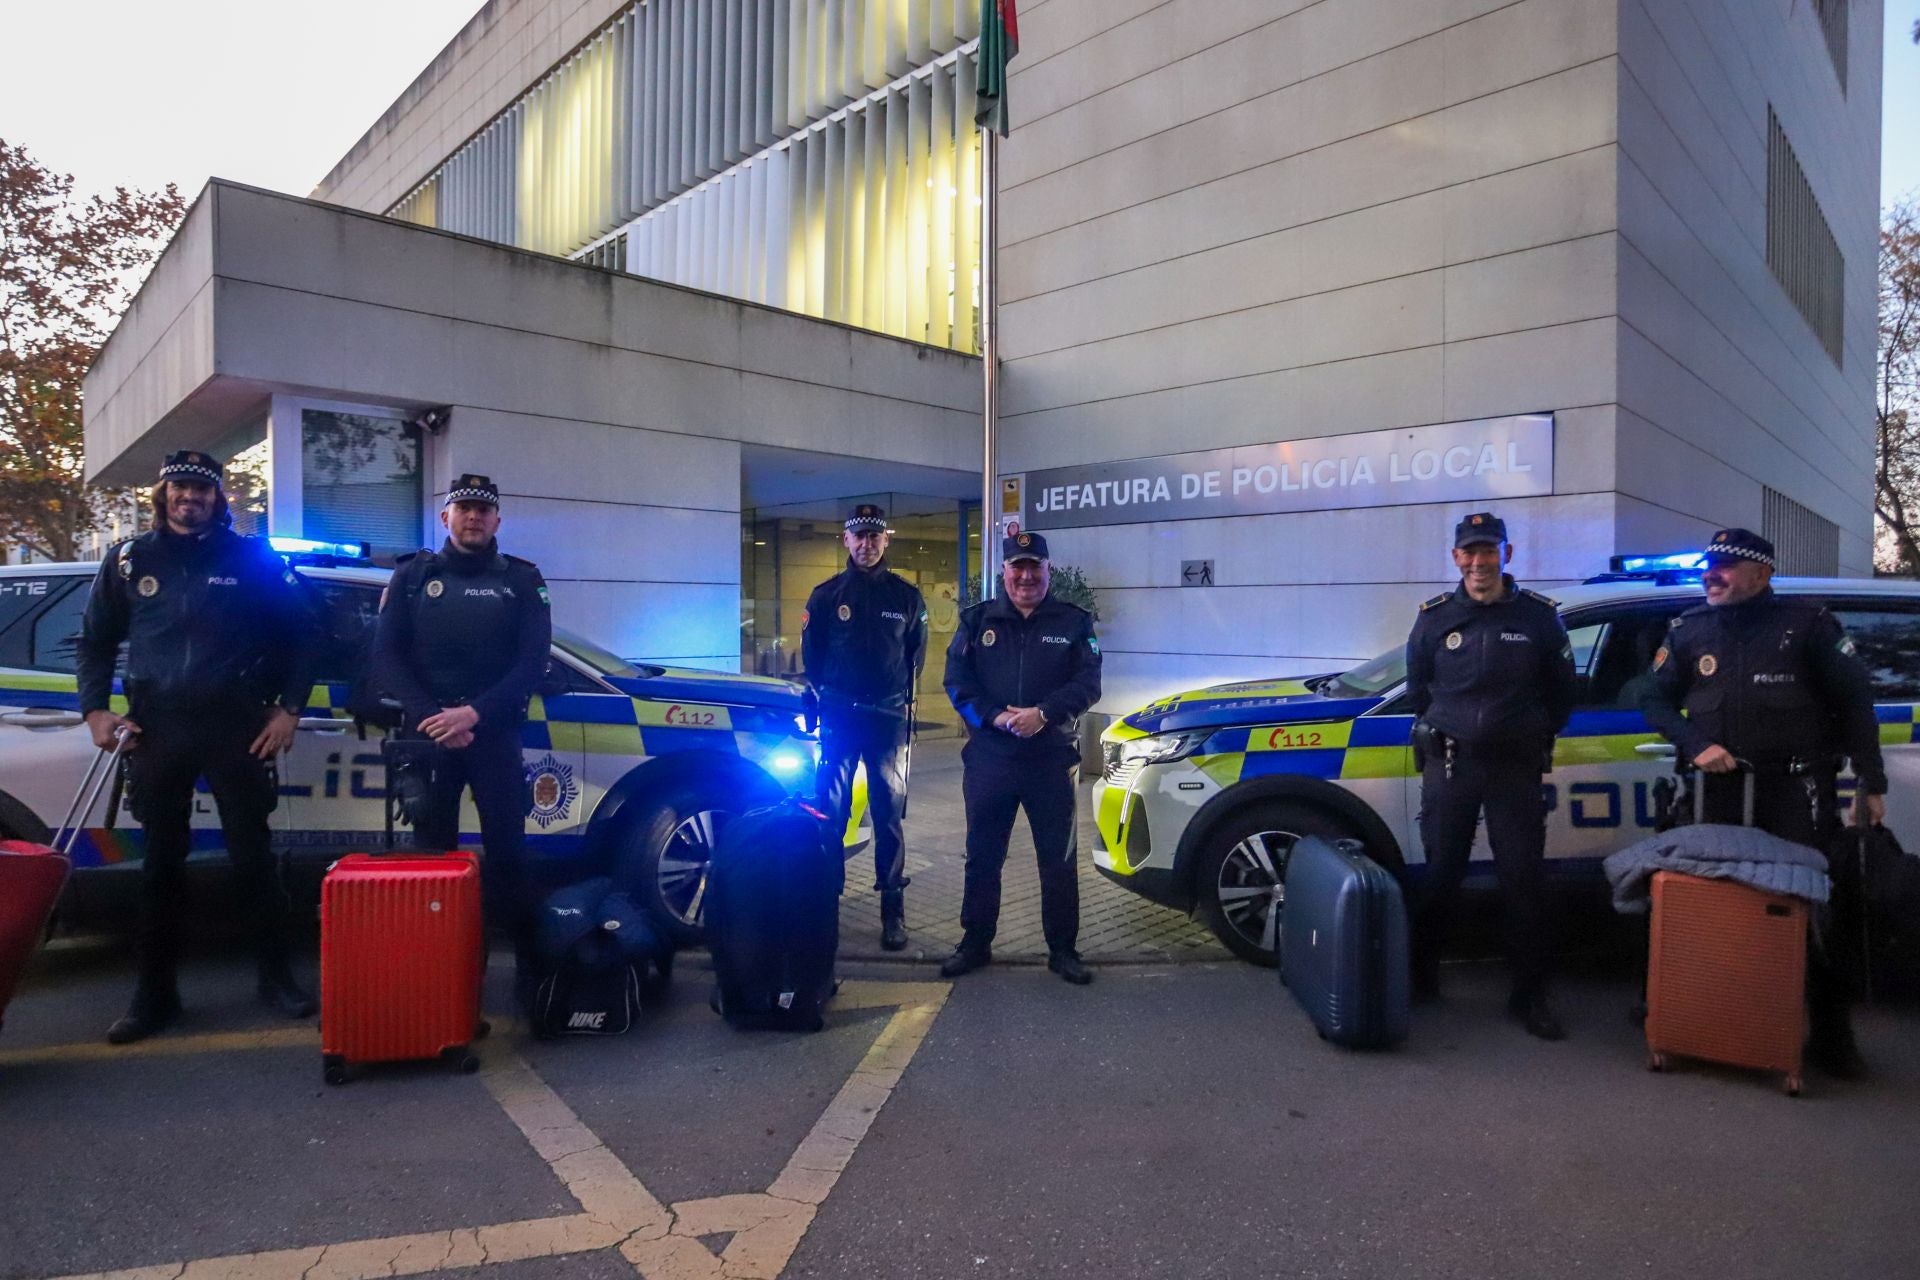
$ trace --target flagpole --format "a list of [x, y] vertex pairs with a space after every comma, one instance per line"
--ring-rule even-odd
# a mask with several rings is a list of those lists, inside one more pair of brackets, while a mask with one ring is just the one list
[[998, 379], [998, 308], [997, 253], [998, 150], [1000, 138], [996, 128], [983, 127], [983, 194], [981, 220], [981, 350], [983, 366], [983, 440], [981, 530], [981, 600], [993, 599], [1000, 576], [1000, 526], [997, 471]]

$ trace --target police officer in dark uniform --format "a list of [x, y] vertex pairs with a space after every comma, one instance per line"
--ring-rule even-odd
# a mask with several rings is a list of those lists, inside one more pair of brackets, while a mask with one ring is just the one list
[[883, 948], [892, 952], [907, 946], [902, 808], [907, 788], [906, 759], [915, 689], [925, 655], [927, 613], [920, 590], [887, 567], [885, 557], [891, 536], [881, 507], [861, 503], [845, 522], [843, 538], [849, 557], [846, 569], [813, 589], [802, 618], [802, 649], [805, 671], [820, 701], [821, 761], [816, 786], [822, 807], [844, 825], [849, 817], [854, 770], [864, 761], [874, 828], [876, 887], [881, 896]]
[[[94, 580], [78, 652], [78, 697], [95, 745], [107, 750], [126, 731], [129, 798], [146, 835], [138, 949], [139, 979], [129, 1010], [107, 1033], [115, 1045], [138, 1041], [168, 1026], [180, 1013], [176, 971], [195, 784], [203, 776], [210, 787], [259, 963], [258, 987], [262, 1000], [293, 1018], [312, 1015], [314, 1000], [294, 980], [289, 961], [288, 902], [270, 846], [269, 816], [278, 804], [275, 757], [289, 748], [308, 699], [321, 634], [305, 586], [265, 541], [233, 533], [219, 461], [191, 449], [167, 456], [152, 496], [154, 528], [112, 549]], [[115, 662], [122, 642], [127, 646], [125, 718], [109, 709]]]
[[501, 521], [499, 490], [487, 476], [464, 473], [452, 484], [440, 515], [448, 534], [440, 550], [415, 553], [400, 560], [383, 599], [375, 643], [376, 685], [402, 705], [402, 739], [431, 740], [431, 780], [416, 837], [425, 848], [448, 850], [459, 846], [460, 796], [470, 787], [478, 814], [491, 918], [514, 938], [518, 976], [531, 977], [532, 927], [536, 914], [524, 860], [527, 795], [521, 732], [530, 699], [546, 670], [552, 640], [549, 592], [535, 564], [500, 552], [495, 538]]
[[1463, 577], [1460, 586], [1423, 603], [1407, 643], [1408, 695], [1416, 716], [1415, 744], [1424, 772], [1419, 824], [1428, 868], [1413, 909], [1413, 978], [1416, 996], [1428, 999], [1438, 996], [1438, 968], [1448, 915], [1468, 866], [1478, 822], [1483, 809], [1501, 896], [1514, 984], [1508, 1010], [1533, 1036], [1554, 1041], [1565, 1035], [1546, 995], [1547, 959], [1544, 870], [1545, 818], [1542, 777], [1551, 767], [1552, 744], [1570, 717], [1576, 691], [1571, 649], [1554, 600], [1519, 586], [1503, 571], [1512, 554], [1504, 522], [1489, 512], [1465, 517], [1456, 527], [1453, 560]]
[[[1737, 774], [1743, 762], [1755, 771], [1754, 823], [1770, 833], [1827, 852], [1839, 830], [1836, 779], [1842, 757], [1850, 759], [1859, 781], [1852, 818], [1863, 825], [1884, 819], [1887, 786], [1870, 677], [1839, 622], [1815, 601], [1776, 596], [1770, 585], [1776, 562], [1772, 543], [1746, 529], [1717, 531], [1705, 553], [1703, 582], [1708, 602], [1676, 617], [1641, 689], [1641, 707], [1649, 725], [1672, 741], [1683, 761], [1702, 772], [1704, 817], [1710, 822], [1742, 822], [1745, 783]], [[1840, 936], [1851, 922], [1835, 919], [1825, 948], [1810, 945], [1807, 986], [1810, 1018], [1809, 1060], [1829, 1074], [1850, 1079], [1865, 1070], [1852, 1034], [1848, 1006], [1852, 976], [1846, 962], [1857, 951]], [[1852, 873], [1852, 866], [1843, 859], [1831, 869], [1837, 878]]]
[[947, 654], [943, 686], [969, 729], [962, 757], [967, 833], [961, 943], [941, 967], [942, 976], [955, 977], [988, 964], [999, 915], [1002, 870], [1016, 813], [1024, 806], [1035, 846], [1041, 888], [1043, 932], [1050, 952], [1049, 968], [1071, 984], [1084, 985], [1093, 980], [1076, 951], [1078, 924], [1076, 788], [1079, 759], [1077, 720], [1101, 695], [1101, 656], [1090, 613], [1051, 596], [1048, 546], [1040, 534], [1022, 533], [1003, 540], [1003, 594], [965, 610]]

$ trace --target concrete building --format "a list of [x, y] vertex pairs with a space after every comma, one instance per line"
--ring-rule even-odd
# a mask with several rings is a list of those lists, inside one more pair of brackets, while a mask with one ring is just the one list
[[[1111, 710], [1202, 681], [1333, 668], [1399, 642], [1415, 604], [1449, 576], [1448, 532], [1463, 512], [1494, 506], [1515, 530], [1517, 575], [1545, 586], [1594, 573], [1612, 553], [1694, 547], [1718, 524], [1763, 528], [1803, 572], [1869, 571], [1881, 3], [1871, 0], [1037, 0], [1024, 6], [1002, 186], [1003, 519], [1041, 530], [1100, 592]], [[876, 493], [911, 522], [897, 556], [946, 611], [978, 546], [978, 140], [971, 130], [974, 0], [491, 0], [306, 201], [216, 184], [202, 199], [88, 381], [90, 471], [129, 480], [186, 439], [266, 452], [275, 529], [381, 528], [395, 547], [424, 534], [449, 474], [491, 470], [509, 491], [508, 536], [547, 566], [561, 620], [645, 656], [769, 669], [791, 662], [798, 598], [831, 566], [838, 508]], [[405, 424], [435, 406], [452, 406], [436, 435]]]

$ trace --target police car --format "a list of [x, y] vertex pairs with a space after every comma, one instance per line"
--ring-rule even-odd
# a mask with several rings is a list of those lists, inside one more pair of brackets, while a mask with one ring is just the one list
[[[1152, 899], [1201, 916], [1228, 948], [1249, 961], [1273, 963], [1285, 860], [1294, 840], [1306, 834], [1360, 839], [1377, 862], [1417, 876], [1424, 861], [1417, 825], [1420, 790], [1409, 741], [1413, 718], [1404, 701], [1404, 649], [1397, 647], [1346, 672], [1219, 685], [1160, 698], [1112, 724], [1103, 735], [1104, 774], [1095, 785], [1095, 865], [1109, 878]], [[1648, 670], [1671, 617], [1704, 602], [1695, 557], [1616, 557], [1614, 572], [1553, 593], [1574, 648], [1579, 684], [1578, 707], [1556, 746], [1553, 772], [1546, 777], [1549, 868], [1563, 875], [1596, 875], [1602, 857], [1652, 832], [1655, 781], [1672, 773], [1672, 748], [1647, 728], [1628, 683]], [[1777, 594], [1819, 599], [1839, 617], [1872, 674], [1890, 785], [1888, 824], [1898, 831], [1920, 832], [1920, 746], [1915, 746], [1915, 705], [1920, 702], [1920, 583], [1895, 580], [1775, 578]], [[1484, 870], [1488, 852], [1483, 831], [1473, 854]]]
[[[707, 866], [718, 834], [732, 813], [789, 794], [812, 796], [817, 755], [805, 687], [794, 682], [628, 662], [556, 626], [548, 671], [522, 733], [528, 781], [527, 842], [535, 882], [549, 887], [607, 871], [639, 891], [654, 915], [682, 942], [698, 942]], [[378, 730], [360, 725], [345, 711], [350, 686], [364, 673], [387, 570], [372, 567], [359, 546], [274, 539], [325, 604], [329, 636], [295, 746], [279, 762], [280, 802], [271, 820], [297, 892], [346, 850], [380, 848], [384, 839], [385, 782]], [[96, 563], [0, 567], [0, 837], [45, 841], [68, 807], [94, 749], [77, 709], [76, 645]], [[75, 877], [65, 911], [69, 919], [100, 921], [123, 917], [143, 836], [117, 794], [102, 802], [74, 844]], [[221, 846], [217, 813], [203, 781], [193, 817], [196, 864]], [[867, 841], [863, 785], [858, 784], [846, 839], [851, 851]], [[469, 799], [462, 808], [462, 841], [478, 847], [477, 818]], [[116, 680], [114, 710], [126, 709]]]

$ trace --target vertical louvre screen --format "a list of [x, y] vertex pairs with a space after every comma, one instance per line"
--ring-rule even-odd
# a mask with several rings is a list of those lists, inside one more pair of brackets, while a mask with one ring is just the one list
[[377, 553], [393, 554], [417, 548], [422, 518], [421, 449], [418, 431], [399, 419], [317, 410], [303, 410], [301, 417], [303, 533], [310, 538], [340, 542], [367, 541]]
[[1839, 568], [1839, 532], [1836, 525], [1770, 487], [1763, 487], [1762, 535], [1775, 545], [1779, 573], [1801, 576], [1836, 576]]
[[1770, 109], [1767, 178], [1767, 259], [1770, 269], [1837, 365], [1843, 364], [1845, 262], [1836, 240], [1780, 122]]

